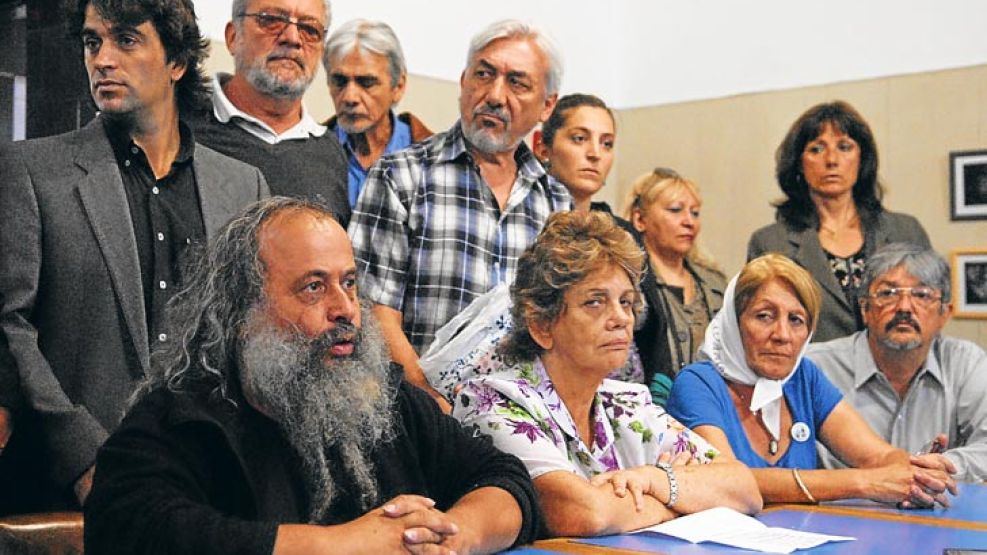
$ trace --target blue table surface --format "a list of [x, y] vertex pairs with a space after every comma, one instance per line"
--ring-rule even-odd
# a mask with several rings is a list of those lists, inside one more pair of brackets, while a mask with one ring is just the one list
[[[885, 554], [941, 555], [944, 548], [987, 549], [987, 531], [978, 531], [905, 522], [870, 519], [865, 517], [847, 516], [792, 510], [779, 510], [760, 514], [757, 519], [769, 526], [784, 527], [825, 534], [856, 537], [855, 541], [830, 543], [808, 550], [800, 550], [795, 553], [828, 554], [857, 554], [862, 555]], [[660, 534], [645, 533], [630, 535], [621, 535], [574, 540], [583, 543], [607, 547], [658, 553], [694, 555], [720, 553], [752, 554], [756, 552], [710, 543], [695, 544]]]
[[895, 514], [968, 521], [982, 523], [987, 523], [987, 484], [958, 483], [959, 491], [958, 496], [951, 498], [951, 504], [950, 508], [937, 507], [929, 509], [901, 510], [891, 506], [863, 500], [847, 500], [825, 504], [841, 507]]

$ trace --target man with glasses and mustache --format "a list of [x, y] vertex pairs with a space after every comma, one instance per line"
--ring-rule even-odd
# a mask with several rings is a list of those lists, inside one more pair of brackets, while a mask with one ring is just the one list
[[572, 199], [564, 185], [550, 178], [522, 140], [535, 126], [549, 116], [558, 97], [562, 68], [559, 51], [541, 30], [518, 21], [506, 20], [491, 25], [472, 38], [461, 80], [460, 119], [448, 131], [380, 159], [369, 171], [349, 228], [359, 267], [362, 291], [372, 302], [394, 360], [403, 365], [408, 381], [428, 391], [447, 413], [450, 404], [428, 384], [417, 360], [439, 329], [476, 298], [500, 283], [512, 283], [518, 258], [535, 237], [551, 212], [570, 209]]
[[[946, 261], [933, 250], [896, 242], [879, 249], [868, 262], [861, 288], [867, 294], [860, 299], [860, 308], [866, 329], [844, 338], [809, 346], [807, 356], [819, 366], [872, 428], [891, 444], [913, 453], [942, 452], [955, 469], [956, 480], [979, 481], [987, 479], [987, 404], [982, 401], [987, 388], [987, 353], [974, 343], [941, 335], [941, 330], [949, 319], [951, 309], [950, 270]], [[820, 456], [826, 467], [836, 467], [841, 464], [834, 455], [820, 448]]]
[[217, 73], [213, 79], [212, 109], [200, 113], [194, 122], [196, 135], [206, 145], [259, 168], [269, 183], [272, 194], [306, 198], [322, 198], [345, 227], [352, 211], [347, 198], [347, 160], [336, 136], [312, 118], [303, 105], [302, 98], [312, 81], [321, 59], [331, 14], [329, 0], [233, 0], [232, 19], [225, 27], [226, 44], [235, 61], [235, 74]]
[[357, 296], [356, 266], [347, 234], [325, 207], [304, 200], [276, 197], [255, 204], [225, 227], [200, 260], [187, 287], [175, 297], [171, 331], [179, 340], [156, 354], [154, 368], [136, 396], [137, 401], [100, 453], [93, 492], [86, 506], [86, 553], [436, 553], [490, 553], [533, 540], [539, 523], [534, 489], [520, 461], [497, 450], [486, 438], [473, 436], [437, 408], [425, 393], [405, 382], [401, 370], [391, 362], [374, 318]]

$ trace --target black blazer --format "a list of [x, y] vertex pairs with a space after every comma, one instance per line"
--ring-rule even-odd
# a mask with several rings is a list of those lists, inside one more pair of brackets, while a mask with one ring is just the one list
[[[128, 204], [114, 154], [99, 117], [82, 129], [58, 136], [4, 145], [0, 150], [0, 329], [0, 383], [17, 382], [17, 390], [0, 395], [0, 402], [19, 411], [29, 422], [17, 422], [14, 435], [34, 427], [43, 450], [31, 459], [52, 486], [68, 487], [95, 461], [96, 451], [120, 420], [126, 399], [149, 368], [149, 343], [139, 262]], [[211, 239], [226, 222], [248, 204], [269, 195], [268, 187], [259, 170], [196, 144], [193, 164], [207, 239]]]
[[[787, 223], [777, 222], [756, 231], [750, 238], [747, 255], [748, 261], [769, 252], [777, 252], [791, 259], [803, 267], [815, 278], [821, 289], [822, 305], [818, 324], [813, 337], [813, 342], [820, 342], [847, 336], [861, 329], [858, 307], [847, 298], [831, 269], [818, 239], [817, 230], [811, 227], [801, 231], [795, 231]], [[865, 229], [865, 254], [868, 258], [878, 249], [887, 244], [897, 242], [911, 243], [931, 249], [929, 238], [918, 220], [909, 215], [885, 211], [880, 213], [873, 228]]]

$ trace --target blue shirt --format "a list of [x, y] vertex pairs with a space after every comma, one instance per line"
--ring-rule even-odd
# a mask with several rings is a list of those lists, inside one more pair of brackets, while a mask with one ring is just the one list
[[[343, 130], [342, 126], [337, 123], [335, 131], [340, 144], [344, 147], [348, 162], [347, 172], [348, 176], [348, 198], [351, 208], [355, 207], [368, 172], [367, 168], [362, 167], [349, 141], [348, 134]], [[383, 154], [385, 155], [405, 148], [411, 144], [411, 131], [409, 125], [395, 116], [392, 110], [389, 114], [392, 124], [392, 132], [390, 140], [386, 146]]]
[[793, 426], [801, 421], [809, 427], [809, 437], [802, 441], [792, 440], [788, 449], [776, 463], [770, 464], [754, 451], [743, 428], [724, 379], [709, 361], [695, 363], [683, 369], [676, 377], [667, 406], [669, 413], [691, 429], [704, 425], [715, 426], [724, 432], [737, 459], [752, 468], [769, 468], [773, 467], [809, 469], [817, 469], [816, 446], [817, 432], [842, 397], [841, 393], [821, 372], [817, 366], [804, 357], [795, 372], [782, 389], [792, 415]]

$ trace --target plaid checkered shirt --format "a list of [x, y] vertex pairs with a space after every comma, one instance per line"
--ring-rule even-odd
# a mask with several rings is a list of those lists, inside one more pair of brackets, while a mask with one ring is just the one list
[[548, 175], [523, 141], [514, 154], [519, 169], [506, 206], [502, 212], [492, 191], [484, 181], [465, 144], [458, 120], [448, 131], [381, 158], [370, 170], [348, 227], [357, 264], [361, 296], [402, 312], [404, 333], [420, 355], [431, 342], [436, 331], [480, 295], [502, 282], [512, 283], [519, 256], [534, 239], [552, 212], [571, 209], [571, 198], [565, 186]]

